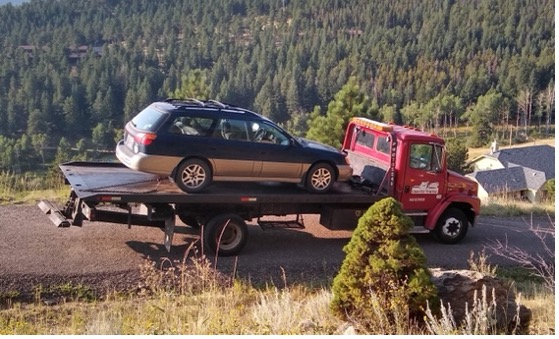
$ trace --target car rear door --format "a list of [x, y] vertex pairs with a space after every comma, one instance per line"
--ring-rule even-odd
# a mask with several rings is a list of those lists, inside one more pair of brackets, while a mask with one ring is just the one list
[[214, 177], [226, 178], [229, 180], [240, 180], [256, 176], [260, 172], [261, 162], [250, 138], [249, 126], [250, 124], [247, 120], [230, 118], [221, 118], [219, 121], [213, 133], [210, 144], [208, 155], [214, 168]]

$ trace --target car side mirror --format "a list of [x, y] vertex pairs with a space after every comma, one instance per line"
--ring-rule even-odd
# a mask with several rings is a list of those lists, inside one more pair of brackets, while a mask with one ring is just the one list
[[281, 141], [280, 145], [284, 145], [290, 147], [291, 147], [295, 145], [295, 143], [294, 139], [290, 138], [282, 141]]

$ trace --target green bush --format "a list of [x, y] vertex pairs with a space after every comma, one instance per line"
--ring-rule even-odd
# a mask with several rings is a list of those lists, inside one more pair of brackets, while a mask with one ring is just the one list
[[394, 198], [386, 198], [376, 203], [361, 217], [350, 241], [344, 248], [346, 255], [341, 268], [333, 283], [333, 299], [330, 307], [335, 314], [344, 318], [356, 320], [364, 326], [370, 328], [379, 312], [378, 307], [385, 314], [393, 314], [391, 321], [397, 322], [404, 311], [409, 319], [420, 319], [428, 301], [431, 308], [437, 308], [437, 291], [430, 279], [430, 274], [427, 268], [425, 255], [409, 232], [413, 225], [412, 220], [403, 214], [399, 203]]
[[544, 187], [544, 191], [545, 189], [547, 199], [552, 202], [555, 202], [555, 180], [554, 178], [545, 182]]

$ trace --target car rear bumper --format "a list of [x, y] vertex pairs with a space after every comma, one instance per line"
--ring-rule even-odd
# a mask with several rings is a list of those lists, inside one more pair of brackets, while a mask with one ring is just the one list
[[149, 155], [142, 153], [133, 153], [129, 148], [124, 145], [123, 141], [120, 141], [116, 148], [116, 156], [123, 164], [132, 169], [139, 171], [165, 176], [170, 176], [173, 170], [182, 159], [178, 157], [155, 155]]

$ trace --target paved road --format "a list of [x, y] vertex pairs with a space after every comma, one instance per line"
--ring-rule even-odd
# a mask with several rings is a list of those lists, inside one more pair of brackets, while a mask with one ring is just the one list
[[[111, 287], [125, 283], [131, 286], [137, 283], [139, 265], [147, 258], [158, 260], [165, 258], [180, 260], [184, 255], [189, 243], [196, 240], [198, 236], [194, 230], [175, 235], [172, 252], [168, 254], [163, 247], [163, 233], [159, 228], [133, 227], [129, 229], [124, 225], [97, 222], [93, 223], [84, 222], [84, 227], [56, 228], [36, 205], [0, 206], [0, 289], [12, 289], [50, 281], [61, 282], [65, 279], [76, 280]], [[351, 233], [347, 231], [330, 231], [319, 225], [317, 216], [304, 216], [306, 230], [263, 230], [254, 223], [249, 223], [249, 241], [239, 258], [218, 258], [217, 267], [226, 274], [231, 274], [236, 260], [237, 274], [260, 283], [272, 282], [282, 284], [283, 271], [288, 282], [332, 277], [343, 260], [343, 247], [349, 240]], [[507, 260], [493, 254], [489, 248], [497, 241], [520, 247], [531, 253], [544, 253], [541, 242], [530, 229], [531, 226], [554, 230], [554, 220], [544, 216], [533, 220], [518, 217], [510, 218], [481, 217], [462, 242], [455, 245], [446, 245], [439, 243], [428, 234], [417, 234], [416, 238], [426, 254], [429, 267], [456, 268], [466, 268], [470, 252], [479, 253], [485, 249], [493, 264], [508, 265]], [[210, 257], [213, 263], [216, 258]]]

